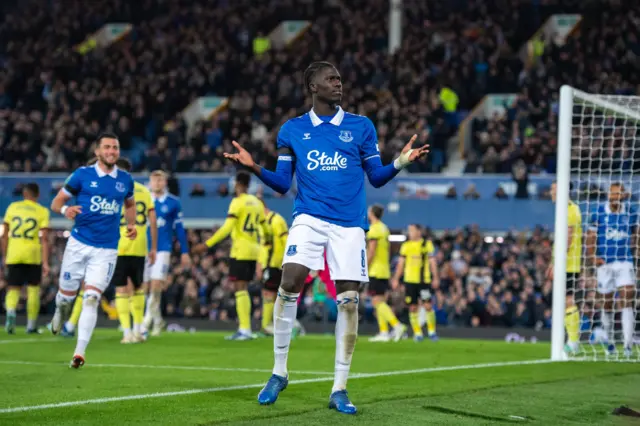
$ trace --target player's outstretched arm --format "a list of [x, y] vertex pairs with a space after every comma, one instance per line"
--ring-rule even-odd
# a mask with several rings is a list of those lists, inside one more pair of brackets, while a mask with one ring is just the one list
[[218, 244], [226, 238], [231, 232], [235, 226], [237, 220], [236, 216], [229, 215], [222, 226], [204, 243], [198, 244], [193, 250], [195, 254], [200, 254], [205, 252], [212, 248]]
[[400, 155], [393, 162], [386, 166], [383, 166], [379, 155], [366, 157], [363, 161], [364, 168], [370, 182], [375, 188], [381, 187], [394, 178], [403, 168], [422, 157], [426, 155], [429, 151], [429, 145], [424, 145], [413, 150], [412, 146], [418, 135], [414, 135], [402, 150]]
[[236, 153], [224, 153], [224, 157], [232, 160], [248, 168], [263, 182], [268, 186], [280, 194], [284, 194], [290, 189], [293, 175], [293, 154], [289, 148], [282, 147], [278, 149], [278, 160], [275, 172], [270, 171], [256, 164], [252, 158], [251, 154], [247, 151], [237, 142], [233, 140], [232, 144], [239, 151]]

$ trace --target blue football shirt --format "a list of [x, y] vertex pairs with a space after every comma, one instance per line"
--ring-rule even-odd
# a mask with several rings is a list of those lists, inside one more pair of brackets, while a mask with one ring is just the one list
[[603, 259], [607, 263], [611, 263], [616, 261], [633, 262], [634, 258], [632, 248], [632, 235], [638, 225], [638, 217], [637, 212], [631, 211], [624, 203], [619, 212], [615, 213], [611, 211], [609, 203], [604, 204], [606, 205], [601, 205], [591, 213], [589, 223], [590, 230], [597, 232], [597, 239], [596, 256]]
[[[177, 197], [168, 193], [166, 193], [160, 197], [153, 196], [157, 218], [158, 235], [157, 248], [158, 252], [165, 251], [171, 252], [173, 244], [174, 230], [177, 224], [182, 223], [183, 215], [180, 201]], [[149, 228], [149, 236], [148, 241], [151, 241]]]
[[63, 191], [69, 195], [76, 197], [76, 204], [81, 207], [82, 212], [76, 216], [72, 232], [73, 237], [84, 244], [94, 247], [101, 248], [117, 249], [120, 236], [120, 220], [124, 201], [134, 197], [134, 182], [130, 174], [116, 167], [108, 174], [102, 171], [97, 165], [79, 168], [67, 178]]
[[345, 227], [360, 227], [368, 231], [367, 209], [365, 189], [365, 175], [363, 166], [366, 161], [379, 156], [376, 129], [367, 117], [344, 112], [339, 106], [334, 117], [320, 117], [312, 110], [308, 113], [287, 121], [281, 128], [278, 134], [277, 143], [278, 148], [287, 147], [295, 154], [291, 157], [280, 155], [278, 161], [293, 161], [297, 185], [297, 191], [293, 215], [307, 214], [316, 218]]

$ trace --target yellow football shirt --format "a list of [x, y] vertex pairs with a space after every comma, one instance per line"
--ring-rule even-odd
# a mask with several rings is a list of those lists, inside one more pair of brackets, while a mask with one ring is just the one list
[[434, 256], [435, 252], [435, 248], [431, 240], [426, 240], [423, 249], [423, 253], [425, 257], [423, 265], [424, 270], [423, 275], [423, 283], [430, 284], [432, 281], [430, 266], [430, 259]]
[[50, 215], [49, 210], [36, 202], [28, 200], [11, 203], [4, 215], [5, 228], [5, 232], [8, 232], [8, 243], [6, 257], [6, 264], [21, 264], [38, 265], [42, 263], [42, 247], [40, 237], [40, 230], [48, 228]]
[[376, 240], [377, 243], [373, 258], [369, 267], [369, 277], [376, 279], [389, 279], [391, 275], [390, 273], [389, 250], [389, 237], [390, 233], [388, 227], [380, 221], [378, 221], [370, 226], [367, 236], [367, 240]]
[[235, 219], [235, 223], [231, 231], [232, 246], [231, 250], [230, 257], [237, 260], [252, 260], [257, 261], [261, 253], [260, 236], [264, 227], [265, 218], [263, 204], [257, 197], [249, 194], [243, 194], [233, 199], [229, 207], [228, 214], [229, 218]]
[[271, 234], [271, 244], [268, 256], [267, 262], [268, 267], [281, 269], [285, 250], [288, 233], [288, 226], [285, 219], [279, 214], [273, 211], [266, 217], [266, 222]]
[[566, 272], [571, 273], [579, 273], [581, 268], [582, 242], [582, 221], [581, 212], [579, 206], [573, 202], [570, 201], [568, 209], [568, 226], [573, 229], [573, 231], [571, 243], [567, 253], [567, 263]]
[[149, 212], [156, 207], [152, 199], [150, 191], [142, 184], [134, 182], [134, 196], [136, 204], [136, 225], [137, 235], [135, 239], [131, 240], [126, 237], [127, 230], [126, 225], [126, 220], [124, 216], [124, 207], [122, 211], [122, 216], [120, 224], [120, 238], [118, 248], [118, 256], [134, 256], [143, 257], [147, 255], [148, 251], [148, 245], [147, 230], [149, 222], [148, 218]]
[[423, 273], [422, 270], [425, 258], [424, 253], [424, 240], [415, 241], [405, 241], [401, 246], [399, 254], [405, 258], [403, 281], [408, 284], [418, 284], [422, 283], [422, 277]]

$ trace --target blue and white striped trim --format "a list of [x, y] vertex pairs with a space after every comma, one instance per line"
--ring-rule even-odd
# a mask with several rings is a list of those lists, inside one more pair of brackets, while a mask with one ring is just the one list
[[283, 161], [293, 161], [293, 160], [292, 156], [288, 155], [282, 155], [278, 157], [278, 161], [282, 160]]
[[378, 154], [374, 154], [376, 155], [372, 155], [365, 158], [364, 159], [363, 161], [367, 161], [368, 160], [376, 157], [380, 157], [380, 155]]
[[358, 304], [359, 302], [359, 297], [355, 296], [357, 297], [351, 298], [347, 297], [340, 299], [337, 300], [337, 305], [342, 305], [351, 303]]
[[278, 292], [277, 296], [279, 297], [286, 302], [297, 302], [298, 296], [288, 296], [284, 295], [279, 292]]

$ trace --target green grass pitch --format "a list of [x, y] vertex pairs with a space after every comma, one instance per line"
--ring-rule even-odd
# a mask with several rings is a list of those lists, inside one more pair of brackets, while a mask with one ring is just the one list
[[327, 409], [334, 361], [334, 342], [331, 336], [305, 336], [294, 341], [289, 359], [291, 383], [274, 406], [259, 406], [256, 401], [257, 393], [269, 376], [272, 365], [272, 340], [264, 339], [247, 342], [227, 342], [221, 333], [167, 333], [140, 345], [121, 345], [116, 330], [97, 330], [87, 352], [87, 364], [79, 371], [67, 368], [76, 341], [47, 335], [27, 336], [20, 330], [16, 336], [0, 335], [0, 425], [213, 425], [217, 424], [276, 425], [325, 425], [337, 422], [341, 425], [471, 425], [522, 424], [556, 425], [567, 424], [622, 425], [631, 423], [610, 414], [613, 408], [623, 404], [640, 409], [640, 365], [631, 363], [548, 362], [549, 344], [511, 344], [496, 341], [442, 340], [436, 343], [404, 341], [394, 344], [369, 343], [364, 337], [357, 344], [348, 389], [352, 400], [360, 411], [355, 417], [339, 414]]

